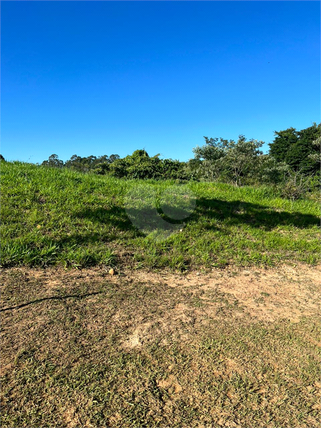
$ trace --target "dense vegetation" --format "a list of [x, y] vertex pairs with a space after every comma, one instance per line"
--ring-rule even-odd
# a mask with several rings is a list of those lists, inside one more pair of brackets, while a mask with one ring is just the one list
[[292, 168], [293, 170], [305, 173], [317, 173], [320, 169], [320, 135], [321, 125], [314, 124], [313, 126], [297, 132], [294, 128], [290, 128], [284, 131], [276, 132], [276, 136], [273, 143], [270, 146], [270, 154], [279, 162], [284, 162]]
[[240, 185], [267, 184], [281, 186], [284, 190], [284, 195], [296, 198], [308, 191], [315, 188], [320, 176], [320, 137], [321, 125], [316, 124], [299, 132], [292, 128], [275, 133], [275, 139], [270, 145], [270, 154], [264, 154], [260, 149], [264, 143], [256, 140], [248, 140], [240, 134], [238, 141], [205, 137], [205, 145], [193, 149], [194, 157], [187, 162], [169, 159], [160, 159], [158, 155], [152, 157], [144, 150], [138, 150], [124, 158], [114, 154], [110, 156], [105, 155], [98, 157], [94, 156], [82, 157], [74, 155], [65, 163], [54, 154], [41, 165], [56, 167], [64, 167], [83, 172], [89, 172], [121, 178], [138, 179], [177, 179], [185, 181], [218, 181]]

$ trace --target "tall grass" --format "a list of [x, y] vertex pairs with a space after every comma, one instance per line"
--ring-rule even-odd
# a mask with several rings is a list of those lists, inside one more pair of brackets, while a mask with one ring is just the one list
[[[2, 266], [29, 265], [45, 266], [59, 264], [66, 266], [82, 267], [94, 265], [158, 268], [169, 268], [183, 270], [199, 267], [220, 267], [228, 264], [245, 265], [271, 265], [281, 262], [304, 262], [313, 264], [318, 262], [320, 253], [319, 226], [320, 211], [318, 201], [307, 199], [293, 201], [279, 197], [269, 187], [237, 187], [220, 183], [190, 183], [185, 186], [187, 202], [195, 197], [196, 202], [184, 220], [175, 217], [175, 211], [181, 211], [183, 194], [176, 197], [171, 190], [184, 188], [173, 180], [164, 182], [116, 179], [111, 177], [79, 173], [65, 169], [57, 169], [16, 162], [12, 163], [1, 162], [1, 179], [2, 185], [1, 210]], [[126, 201], [138, 186], [140, 190], [130, 210]]]

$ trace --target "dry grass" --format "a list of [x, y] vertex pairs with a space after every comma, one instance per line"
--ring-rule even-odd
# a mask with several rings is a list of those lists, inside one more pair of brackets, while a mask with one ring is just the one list
[[276, 269], [234, 269], [215, 270], [210, 273], [195, 272], [185, 275], [137, 271], [111, 276], [103, 269], [79, 270], [14, 268], [2, 271], [2, 346], [1, 350], [2, 404], [2, 427], [140, 427], [144, 426], [179, 427], [319, 427], [321, 404], [320, 268], [301, 265]]

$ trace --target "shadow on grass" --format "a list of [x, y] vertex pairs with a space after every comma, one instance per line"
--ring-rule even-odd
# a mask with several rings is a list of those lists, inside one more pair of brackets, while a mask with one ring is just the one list
[[[247, 225], [254, 228], [259, 228], [268, 231], [279, 226], [293, 226], [301, 229], [319, 225], [320, 223], [319, 217], [311, 214], [305, 214], [297, 212], [278, 211], [268, 206], [246, 202], [238, 201], [229, 202], [217, 199], [198, 198], [195, 209], [190, 216], [182, 220], [172, 219], [162, 213], [162, 211], [169, 211], [174, 212], [172, 206], [163, 206], [161, 211], [157, 208], [143, 207], [140, 209], [134, 208], [126, 209], [114, 206], [111, 210], [101, 208], [97, 209], [87, 209], [78, 213], [76, 217], [89, 219], [94, 222], [109, 225], [121, 231], [131, 231], [134, 237], [145, 235], [141, 232], [142, 228], [151, 230], [160, 226], [166, 229], [166, 224], [197, 223], [201, 218], [204, 225], [204, 219], [209, 221], [205, 229], [218, 230], [218, 226], [213, 224], [213, 220], [220, 221], [226, 226], [238, 226]], [[90, 241], [94, 242], [102, 238], [98, 232], [89, 236], [78, 236], [77, 241], [79, 242]], [[181, 207], [177, 207], [178, 212]], [[131, 221], [131, 219], [136, 219], [136, 221]], [[140, 225], [143, 227], [136, 227]]]
[[108, 225], [108, 224], [118, 229], [125, 231], [136, 231], [128, 217], [126, 213], [125, 209], [118, 207], [113, 207], [109, 209], [100, 208], [92, 209], [86, 209], [77, 213], [76, 216], [80, 219], [88, 219], [93, 222], [97, 222]]
[[134, 227], [127, 214], [124, 208], [113, 207], [110, 209], [99, 208], [95, 209], [86, 209], [75, 214], [75, 217], [81, 220], [84, 219], [89, 220], [94, 223], [97, 223], [101, 225], [110, 226], [110, 228], [106, 228], [106, 230], [100, 232], [78, 233], [60, 238], [58, 242], [59, 246], [72, 245], [79, 245], [87, 243], [94, 244], [98, 242], [110, 242], [119, 239], [118, 231], [127, 232], [126, 239], [132, 239], [138, 236], [145, 236], [135, 227]]
[[[231, 202], [216, 199], [198, 198], [195, 209], [190, 216], [182, 220], [172, 219], [163, 213], [171, 212], [175, 218], [175, 207], [163, 205], [161, 210], [155, 207], [130, 208], [114, 207], [110, 209], [98, 208], [82, 210], [75, 215], [80, 220], [85, 219], [107, 227], [95, 232], [86, 232], [85, 226], [79, 232], [69, 236], [63, 236], [53, 244], [61, 249], [78, 249], [87, 244], [95, 246], [96, 243], [107, 243], [119, 240], [121, 245], [139, 237], [145, 237], [152, 233], [158, 232], [163, 233], [162, 241], [173, 233], [179, 231], [182, 224], [191, 225], [190, 230], [193, 234], [193, 224], [198, 230], [206, 231], [218, 231], [225, 235], [231, 234], [229, 228], [247, 226], [254, 229], [260, 229], [267, 232], [279, 227], [294, 227], [302, 229], [319, 226], [320, 222], [319, 218], [315, 215], [296, 212], [278, 211], [268, 206], [236, 200]], [[94, 249], [92, 254], [81, 255], [81, 260], [75, 260], [81, 265], [97, 265], [97, 259]], [[177, 212], [181, 212], [181, 208], [177, 206]]]
[[211, 228], [211, 220], [220, 220], [227, 226], [248, 225], [254, 228], [259, 228], [268, 231], [279, 226], [293, 226], [299, 228], [305, 228], [320, 225], [320, 218], [311, 214], [305, 214], [297, 212], [278, 211], [268, 206], [240, 201], [229, 202], [216, 199], [211, 199], [201, 198], [197, 200], [197, 206], [195, 211], [189, 219], [197, 222], [201, 217], [209, 220], [209, 228]]

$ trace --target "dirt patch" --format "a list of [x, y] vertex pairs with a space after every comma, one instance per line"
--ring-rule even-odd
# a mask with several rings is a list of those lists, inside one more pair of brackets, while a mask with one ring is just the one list
[[[175, 274], [167, 272], [125, 271], [113, 276], [109, 275], [107, 270], [100, 268], [77, 270], [65, 270], [60, 268], [40, 269], [17, 268], [2, 270], [1, 275], [1, 291], [9, 300], [12, 304], [8, 305], [3, 301], [1, 309], [18, 306], [34, 297], [39, 299], [54, 298], [69, 291], [73, 292], [81, 290], [92, 291], [104, 283], [120, 284], [125, 281], [131, 284], [137, 282], [152, 286], [156, 284], [162, 284], [172, 288], [186, 289], [208, 306], [202, 309], [209, 315], [214, 315], [217, 311], [218, 303], [228, 299], [229, 304], [241, 307], [254, 318], [267, 321], [273, 321], [284, 317], [296, 323], [303, 316], [321, 313], [321, 266], [296, 265], [296, 266], [283, 266], [273, 269], [256, 268], [252, 269], [231, 268], [222, 270], [214, 270], [209, 273], [194, 272], [187, 274]], [[172, 310], [172, 316], [186, 320], [191, 307], [184, 302], [179, 302]], [[23, 280], [23, 291], [20, 280], [15, 287], [13, 280], [16, 276]], [[25, 299], [23, 303], [18, 295], [22, 293]], [[194, 307], [193, 311], [197, 316], [198, 311]]]
[[[259, 320], [270, 321], [281, 319], [287, 319], [293, 322], [298, 322], [301, 317], [321, 313], [321, 266], [295, 265], [297, 266], [282, 266], [275, 269], [233, 269], [215, 270], [210, 273], [203, 274], [199, 272], [195, 272], [184, 275], [138, 272], [133, 274], [127, 273], [129, 278], [150, 283], [164, 282], [170, 287], [186, 288], [209, 304], [205, 311], [210, 317], [217, 313], [217, 303], [228, 299], [232, 305], [242, 307], [246, 313]], [[187, 308], [185, 304], [180, 304], [174, 309], [179, 312], [184, 312]]]
[[68, 408], [68, 409], [64, 411], [63, 415], [66, 425], [66, 427], [71, 428], [80, 426], [80, 422], [79, 419], [76, 414], [76, 409], [74, 408]]
[[[160, 426], [202, 426], [231, 426], [243, 411], [244, 419], [238, 426], [261, 426], [256, 419], [252, 424], [246, 419], [262, 404], [262, 413], [267, 405], [266, 416], [279, 417], [278, 426], [300, 426], [289, 422], [288, 415], [295, 410], [301, 419], [305, 407], [315, 412], [305, 416], [309, 427], [317, 426], [321, 382], [317, 375], [321, 349], [319, 327], [320, 303], [320, 267], [296, 266], [283, 266], [277, 269], [227, 269], [204, 273], [196, 272], [182, 275], [165, 272], [128, 271], [113, 275], [101, 268], [81, 270], [15, 268], [1, 271], [1, 316], [2, 320], [1, 375], [6, 388], [3, 397], [3, 406], [14, 422], [9, 426], [39, 426], [34, 421], [37, 414], [46, 415], [49, 426], [54, 426], [58, 417], [60, 426], [104, 426], [105, 420], [111, 426], [145, 426], [154, 426], [152, 420]], [[286, 409], [282, 407], [292, 395]], [[16, 422], [19, 411], [22, 417]]]
[[[12, 322], [10, 317], [15, 317], [16, 326], [23, 334], [20, 342], [11, 345], [17, 350], [21, 347], [24, 339], [44, 330], [50, 321], [48, 309], [63, 302], [68, 311], [68, 305], [83, 301], [82, 306], [86, 308], [85, 315], [72, 310], [67, 321], [76, 324], [85, 317], [86, 321], [85, 326], [87, 331], [93, 334], [102, 334], [111, 325], [120, 331], [122, 346], [124, 350], [136, 349], [156, 341], [164, 345], [168, 345], [168, 336], [175, 340], [187, 340], [212, 319], [221, 319], [225, 322], [237, 318], [245, 318], [255, 321], [273, 322], [284, 318], [296, 323], [303, 317], [313, 316], [321, 313], [321, 266], [295, 265], [297, 266], [282, 266], [276, 269], [233, 269], [215, 270], [209, 273], [193, 272], [185, 275], [166, 272], [126, 271], [113, 276], [109, 275], [107, 270], [100, 268], [77, 270], [65, 270], [60, 268], [42, 269], [18, 268], [3, 270], [1, 274], [2, 304], [0, 310], [8, 315], [3, 325], [4, 333], [9, 329]], [[31, 311], [29, 316], [17, 317], [13, 314], [25, 309]], [[112, 290], [109, 297], [104, 294]], [[104, 296], [103, 300], [99, 299], [100, 293]], [[59, 310], [55, 316], [61, 316]]]
[[181, 386], [174, 375], [169, 375], [168, 378], [164, 379], [160, 379], [157, 383], [157, 386], [167, 390], [171, 390], [175, 393], [177, 394], [181, 392], [182, 391], [182, 387]]

